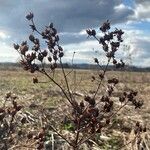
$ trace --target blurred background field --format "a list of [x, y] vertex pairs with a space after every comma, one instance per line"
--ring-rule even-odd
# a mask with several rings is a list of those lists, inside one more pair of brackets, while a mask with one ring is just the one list
[[[59, 104], [63, 104], [64, 98], [59, 88], [38, 73], [32, 74], [25, 71], [19, 67], [15, 67], [12, 66], [6, 69], [0, 69], [0, 96], [1, 100], [4, 100], [4, 96], [7, 92], [11, 92], [18, 96], [18, 102], [22, 104], [25, 108], [27, 110], [33, 113], [35, 112], [31, 110], [32, 106], [38, 109], [39, 105], [47, 109], [55, 108]], [[108, 71], [106, 74], [106, 80], [111, 77], [118, 77], [120, 82], [117, 86], [113, 94], [114, 101], [116, 100], [123, 90], [127, 91], [131, 89], [138, 91], [138, 99], [144, 100], [144, 106], [139, 110], [133, 110], [130, 105], [126, 106], [116, 118], [114, 126], [116, 126], [112, 132], [112, 137], [109, 142], [108, 140], [106, 145], [112, 144], [117, 145], [119, 141], [116, 138], [116, 136], [121, 136], [118, 134], [126, 134], [126, 132], [130, 132], [136, 121], [139, 121], [147, 125], [149, 134], [150, 128], [150, 123], [149, 125], [150, 115], [150, 72], [146, 72], [112, 71]], [[98, 84], [96, 80], [92, 81], [92, 76], [97, 77], [98, 71], [96, 70], [90, 70], [78, 69], [73, 71], [70, 69], [66, 69], [66, 73], [69, 73], [67, 77], [69, 81], [72, 91], [76, 93], [76, 94], [79, 99], [83, 99], [83, 96], [89, 93], [93, 93], [97, 84]], [[64, 80], [60, 70], [58, 69], [54, 74], [54, 79], [58, 82], [63, 86]], [[40, 82], [37, 84], [32, 83], [33, 77], [37, 77]], [[102, 87], [102, 90], [100, 90], [98, 99], [105, 91], [105, 87]], [[123, 133], [120, 132], [122, 129]], [[103, 149], [107, 149], [107, 147]]]

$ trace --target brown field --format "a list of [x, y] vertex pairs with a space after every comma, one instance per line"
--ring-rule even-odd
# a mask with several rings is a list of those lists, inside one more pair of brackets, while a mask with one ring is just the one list
[[[22, 70], [22, 69], [17, 68], [9, 70], [0, 70], [0, 95], [1, 101], [6, 93], [10, 91], [18, 96], [18, 102], [25, 106], [25, 109], [31, 111], [29, 106], [34, 103], [37, 105], [41, 105], [47, 108], [55, 107], [60, 103], [64, 102], [64, 99], [59, 88], [57, 87], [50, 81], [41, 74], [32, 74]], [[120, 72], [108, 71], [106, 75], [107, 78], [114, 77], [118, 77], [120, 82], [117, 86], [112, 98], [116, 99], [120, 95], [121, 91], [125, 90], [133, 89], [138, 91], [138, 99], [144, 100], [144, 105], [141, 109], [137, 110], [133, 109], [130, 105], [126, 107], [121, 112], [116, 119], [118, 124], [123, 123], [125, 128], [131, 127], [132, 129], [134, 123], [138, 120], [144, 124], [146, 124], [148, 128], [148, 134], [150, 130], [150, 121], [149, 123], [150, 117], [150, 73], [136, 72]], [[89, 70], [77, 70], [72, 72], [67, 76], [69, 80], [70, 86], [72, 90], [80, 95], [78, 99], [82, 99], [82, 94], [85, 95], [89, 93], [92, 94], [95, 90], [98, 81], [91, 81], [91, 76], [95, 75], [96, 78], [97, 71]], [[64, 85], [64, 81], [60, 69], [55, 73], [54, 78], [62, 85]], [[41, 83], [35, 84], [32, 83], [32, 79], [36, 75]], [[99, 96], [105, 92], [105, 88], [103, 86], [99, 92]], [[70, 70], [66, 70], [66, 72], [70, 72]], [[116, 128], [116, 132], [120, 132], [117, 130]], [[100, 97], [97, 97], [97, 101], [98, 99]], [[106, 147], [105, 149], [110, 149]], [[111, 143], [106, 143], [109, 144]]]

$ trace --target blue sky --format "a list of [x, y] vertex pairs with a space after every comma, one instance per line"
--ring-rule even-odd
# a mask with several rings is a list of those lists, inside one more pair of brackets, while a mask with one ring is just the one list
[[[24, 0], [0, 0], [0, 62], [15, 62], [19, 61], [19, 56], [13, 48], [13, 43], [19, 43], [24, 40], [28, 40], [28, 36], [31, 32], [28, 26], [28, 22], [25, 18], [26, 14], [31, 11], [35, 14], [35, 21], [41, 31], [43, 26], [50, 24], [48, 23], [53, 21], [55, 25], [59, 32], [61, 40], [61, 44], [65, 50], [65, 57], [64, 61], [70, 62], [74, 51], [76, 52], [75, 58], [75, 62], [79, 63], [93, 63], [93, 57], [97, 57], [101, 60], [101, 64], [105, 62], [105, 58], [102, 50], [98, 43], [92, 39], [87, 39], [87, 36], [85, 32], [86, 28], [94, 28], [98, 29], [101, 23], [108, 19], [110, 20], [113, 28], [120, 28], [125, 31], [124, 38], [124, 42], [120, 49], [118, 53], [118, 57], [124, 59], [124, 61], [133, 65], [140, 66], [150, 66], [150, 4], [150, 0], [81, 0]], [[98, 51], [100, 53], [95, 53], [94, 51]]]

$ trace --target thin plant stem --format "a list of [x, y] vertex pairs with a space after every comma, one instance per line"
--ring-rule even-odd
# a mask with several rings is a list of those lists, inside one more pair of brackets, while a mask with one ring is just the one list
[[111, 59], [112, 58], [109, 58], [106, 66], [104, 70], [102, 76], [103, 74], [103, 78], [99, 81], [101, 82], [99, 83], [95, 93], [93, 97], [94, 100], [99, 90], [105, 75], [109, 64]]
[[65, 72], [62, 61], [61, 62], [61, 57], [60, 59], [60, 63], [62, 71], [65, 81], [67, 88], [71, 101], [73, 101], [71, 91], [70, 93], [70, 89], [67, 77], [66, 76]]
[[54, 132], [55, 132], [69, 144], [69, 145], [74, 147], [74, 145], [70, 142], [61, 134], [56, 130], [58, 129], [55, 129], [51, 124], [50, 126]]
[[61, 86], [60, 84], [56, 82], [53, 78], [48, 75], [50, 74], [47, 74], [47, 72], [43, 70], [44, 71], [39, 71], [44, 74], [55, 84], [59, 87], [67, 99], [70, 103], [71, 105], [72, 103], [65, 91]]

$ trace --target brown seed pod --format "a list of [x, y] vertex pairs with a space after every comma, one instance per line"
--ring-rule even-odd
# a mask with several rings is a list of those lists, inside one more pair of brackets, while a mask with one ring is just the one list
[[26, 45], [22, 45], [24, 46], [20, 46], [20, 52], [22, 55], [26, 55], [25, 54], [28, 50], [30, 48]]
[[99, 62], [97, 58], [94, 58], [94, 62], [98, 64], [99, 64]]
[[29, 40], [32, 42], [34, 42], [35, 38], [32, 34], [30, 35], [29, 36]]
[[50, 63], [52, 60], [51, 56], [50, 56], [47, 58]]
[[106, 125], [109, 125], [110, 123], [110, 119], [108, 117], [106, 120]]
[[101, 72], [99, 75], [99, 76], [101, 80], [105, 77], [104, 76]]
[[34, 15], [31, 11], [30, 13], [26, 15], [26, 19], [30, 20], [33, 19]]
[[107, 96], [102, 96], [101, 101], [102, 102], [109, 102], [110, 98]]
[[55, 61], [59, 60], [58, 59], [57, 55], [53, 55], [54, 62]]
[[18, 131], [18, 136], [21, 136], [23, 133], [21, 129]]
[[60, 52], [59, 55], [60, 58], [64, 56], [64, 53], [62, 52]]
[[1, 122], [4, 118], [5, 117], [5, 113], [0, 113], [0, 120]]
[[14, 43], [14, 45], [13, 43], [14, 49], [18, 50], [20, 46], [19, 45]]
[[143, 128], [143, 132], [146, 132], [147, 131], [147, 127], [145, 125]]
[[113, 63], [114, 65], [117, 64], [117, 60], [115, 59], [113, 59]]
[[21, 119], [21, 123], [24, 124], [25, 124], [27, 120], [26, 121], [26, 117], [24, 117]]
[[42, 62], [44, 57], [42, 53], [39, 53], [38, 56], [38, 60]]
[[33, 137], [33, 133], [31, 132], [30, 131], [27, 135], [28, 140], [29, 139], [32, 139]]
[[43, 57], [46, 57], [48, 53], [47, 50], [44, 50], [42, 53]]
[[33, 84], [38, 83], [38, 78], [37, 77], [33, 77], [33, 83], [35, 83]]
[[119, 100], [121, 103], [125, 101], [125, 96], [121, 96], [120, 98], [119, 96]]
[[82, 100], [80, 103], [80, 107], [83, 107], [81, 108], [85, 107], [84, 102]]
[[0, 107], [0, 113], [4, 113], [5, 111], [5, 109]]
[[108, 82], [110, 84], [118, 84], [119, 82], [120, 81], [116, 78], [111, 78], [113, 79], [109, 79]]
[[12, 102], [14, 108], [17, 108], [17, 103], [14, 99]]
[[24, 106], [19, 105], [16, 107], [16, 111], [20, 111], [23, 107]]
[[101, 31], [104, 32], [105, 32], [110, 29], [110, 23], [108, 19], [107, 21], [103, 23], [103, 24], [100, 28]]

